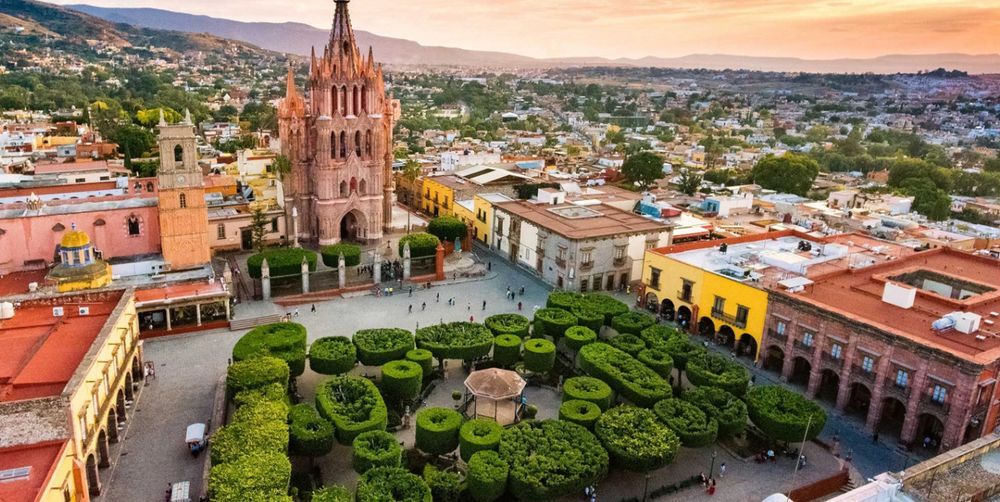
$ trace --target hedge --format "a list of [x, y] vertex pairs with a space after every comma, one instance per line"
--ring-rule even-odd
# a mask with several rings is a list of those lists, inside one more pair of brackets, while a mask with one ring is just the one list
[[306, 327], [296, 323], [277, 323], [257, 327], [248, 332], [239, 339], [232, 350], [232, 361], [242, 361], [262, 356], [273, 356], [284, 360], [288, 363], [292, 376], [299, 376], [304, 372], [306, 355]]
[[357, 485], [356, 502], [433, 502], [430, 489], [423, 479], [402, 468], [378, 467], [369, 470], [362, 475]]
[[555, 308], [545, 308], [535, 311], [533, 336], [538, 338], [548, 336], [556, 340], [563, 336], [566, 330], [577, 324], [577, 318], [568, 311]]
[[556, 347], [551, 341], [541, 338], [527, 340], [524, 344], [524, 349], [523, 356], [525, 368], [530, 371], [538, 373], [544, 373], [549, 371], [553, 368], [556, 357]]
[[426, 378], [430, 375], [433, 369], [433, 355], [430, 351], [423, 349], [414, 349], [406, 352], [405, 359], [409, 361], [415, 362], [421, 366], [422, 370], [422, 375]]
[[357, 473], [363, 474], [371, 469], [379, 467], [401, 467], [402, 461], [403, 449], [394, 435], [384, 430], [372, 430], [358, 435], [352, 442], [352, 466]]
[[639, 472], [648, 472], [669, 464], [675, 459], [680, 445], [680, 440], [673, 431], [658, 421], [656, 414], [651, 410], [630, 406], [620, 406], [604, 412], [598, 419], [594, 426], [594, 432], [607, 450], [613, 463], [627, 470]]
[[550, 293], [545, 304], [547, 308], [557, 308], [569, 311], [569, 310], [580, 305], [583, 296], [579, 293], [569, 291], [557, 290]]
[[752, 389], [747, 393], [747, 409], [751, 421], [771, 439], [793, 443], [812, 440], [822, 432], [827, 418], [825, 411], [815, 403], [798, 394], [777, 386], [760, 386]]
[[493, 502], [501, 498], [507, 490], [507, 482], [510, 467], [500, 456], [496, 451], [489, 450], [476, 452], [468, 461], [467, 478], [467, 494], [478, 502]]
[[609, 409], [612, 403], [613, 392], [610, 386], [603, 381], [597, 378], [585, 376], [578, 376], [565, 379], [563, 386], [563, 401], [575, 400], [579, 400], [591, 402], [595, 404], [603, 411]]
[[673, 368], [673, 358], [667, 353], [665, 349], [655, 348], [641, 350], [636, 357], [640, 362], [644, 364], [662, 377], [669, 380], [671, 372]]
[[667, 342], [678, 337], [687, 337], [675, 329], [665, 325], [655, 324], [639, 332], [639, 337], [645, 342], [648, 347], [665, 349]]
[[564, 334], [566, 346], [573, 351], [578, 351], [584, 346], [597, 341], [597, 333], [591, 328], [583, 326], [575, 326], [568, 328]]
[[380, 366], [390, 361], [403, 359], [406, 353], [415, 347], [413, 334], [405, 329], [393, 328], [383, 328], [379, 329], [369, 329], [357, 331], [352, 338], [357, 350], [358, 358], [361, 364], [369, 366]]
[[457, 239], [463, 239], [466, 235], [468, 230], [465, 222], [456, 217], [450, 216], [434, 217], [428, 224], [427, 229], [427, 233], [436, 236], [439, 240], [453, 242]]
[[311, 492], [311, 502], [353, 502], [354, 498], [353, 494], [346, 488], [342, 486], [335, 485], [323, 487], [315, 490]]
[[316, 390], [316, 404], [320, 415], [333, 423], [336, 431], [336, 438], [340, 444], [349, 445], [358, 434], [371, 430], [385, 430], [387, 423], [387, 408], [375, 384], [368, 379], [363, 377], [341, 375], [330, 378], [320, 383]]
[[573, 307], [570, 311], [577, 319], [578, 325], [586, 327], [596, 332], [600, 331], [604, 324], [604, 314], [590, 309], [579, 307]]
[[531, 323], [525, 316], [518, 314], [498, 314], [486, 318], [484, 322], [485, 326], [496, 336], [507, 334], [512, 334], [524, 338], [528, 336]]
[[430, 350], [438, 360], [450, 359], [458, 359], [469, 361], [488, 356], [492, 348], [493, 342], [493, 336], [484, 325], [465, 322], [454, 322], [452, 323], [440, 324], [418, 329], [416, 336], [417, 345], [421, 348]]
[[339, 269], [339, 256], [343, 255], [345, 262], [345, 267], [351, 267], [360, 265], [362, 249], [359, 245], [347, 243], [343, 243], [334, 245], [322, 247], [320, 251], [322, 262], [329, 268]]
[[289, 450], [292, 454], [313, 457], [325, 455], [332, 450], [334, 439], [334, 429], [331, 423], [321, 417], [314, 407], [308, 404], [303, 403], [292, 407], [288, 414], [289, 430]]
[[235, 362], [227, 368], [226, 386], [231, 396], [241, 392], [260, 388], [274, 384], [280, 385], [283, 389], [287, 389], [290, 376], [289, 367], [284, 360], [274, 357], [260, 357], [258, 358]]
[[493, 360], [499, 367], [510, 367], [517, 363], [521, 358], [521, 346], [522, 340], [517, 335], [511, 334], [501, 334], [494, 339], [493, 354]]
[[577, 424], [592, 430], [594, 424], [600, 416], [602, 412], [601, 408], [596, 404], [592, 402], [580, 400], [567, 400], [562, 403], [559, 409], [559, 419]]
[[746, 368], [724, 356], [713, 354], [703, 353], [687, 362], [687, 379], [696, 386], [708, 386], [717, 387], [727, 391], [736, 396], [742, 398], [746, 393], [750, 378], [749, 372]]
[[[613, 317], [630, 311], [628, 305], [608, 295], [591, 293], [587, 294], [565, 291], [555, 291], [549, 295], [546, 305], [549, 308], [559, 308], [570, 311], [577, 309], [592, 311], [602, 316], [601, 325], [611, 326]], [[588, 324], [593, 330], [598, 331], [600, 326], [595, 327]]]
[[697, 387], [688, 390], [680, 397], [684, 400], [690, 402], [702, 410], [707, 416], [718, 420], [718, 437], [723, 438], [732, 436], [741, 432], [746, 428], [748, 417], [747, 405], [741, 400], [727, 391], [714, 387]]
[[706, 349], [701, 345], [692, 342], [688, 336], [682, 335], [673, 338], [667, 341], [664, 347], [667, 352], [673, 358], [675, 367], [680, 371], [684, 371], [690, 359], [697, 357], [701, 354], [706, 353]]
[[272, 383], [261, 387], [245, 390], [235, 394], [233, 398], [233, 402], [236, 408], [261, 400], [272, 401], [279, 401], [289, 403], [288, 389], [287, 385], [282, 385], [278, 383]]
[[399, 256], [404, 256], [404, 248], [407, 242], [410, 244], [411, 258], [435, 256], [437, 248], [441, 241], [436, 237], [427, 233], [413, 233], [400, 238], [398, 245]]
[[586, 487], [596, 483], [607, 474], [609, 461], [608, 453], [594, 435], [584, 427], [570, 422], [555, 420], [526, 421], [505, 429], [502, 435], [499, 450], [500, 456], [510, 467], [508, 485], [510, 494], [520, 500], [541, 501], [554, 500], [564, 496], [576, 496]]
[[672, 390], [668, 382], [654, 371], [624, 352], [604, 343], [594, 343], [581, 348], [579, 355], [579, 367], [588, 374], [605, 381], [617, 392], [634, 404], [645, 407], [652, 407], [656, 402], [672, 396]]
[[280, 502], [291, 502], [292, 498], [287, 495], [291, 476], [291, 464], [286, 454], [282, 451], [259, 451], [231, 462], [213, 465], [210, 471], [208, 481], [211, 500], [215, 502], [275, 501]]
[[310, 367], [315, 372], [326, 375], [337, 375], [347, 373], [356, 366], [357, 354], [357, 349], [350, 339], [346, 337], [326, 337], [315, 340], [311, 345], [309, 353]]
[[423, 378], [423, 370], [420, 364], [405, 360], [389, 361], [382, 366], [382, 388], [388, 396], [400, 402], [407, 402], [416, 399], [420, 394]]
[[416, 445], [418, 449], [432, 455], [443, 455], [454, 451], [459, 445], [459, 432], [464, 417], [457, 411], [444, 408], [427, 408], [417, 413], [416, 422]]
[[215, 431], [212, 435], [211, 461], [213, 465], [236, 461], [244, 457], [260, 452], [280, 452], [285, 455], [289, 442], [289, 428], [287, 422], [288, 407], [283, 402], [260, 400], [237, 409], [231, 422]]
[[636, 335], [629, 333], [624, 333], [614, 337], [607, 343], [610, 345], [634, 357], [647, 347], [644, 341]]
[[425, 464], [423, 472], [423, 478], [429, 487], [434, 501], [439, 502], [459, 502], [464, 488], [464, 478], [461, 473], [451, 470], [442, 470], [431, 464]]
[[659, 420], [676, 433], [685, 447], [694, 448], [704, 447], [715, 442], [717, 438], [719, 426], [718, 421], [690, 402], [675, 398], [671, 398], [656, 403], [654, 410]]
[[261, 253], [250, 256], [247, 261], [248, 274], [251, 278], [258, 279], [262, 277], [262, 265], [264, 258], [268, 261], [270, 277], [296, 276], [301, 274], [301, 267], [304, 257], [307, 261], [309, 271], [313, 273], [316, 269], [317, 256], [314, 252], [299, 248], [268, 249]]
[[647, 328], [656, 324], [655, 318], [648, 313], [635, 311], [631, 311], [613, 317], [612, 322], [612, 328], [620, 333], [628, 333], [637, 335]]
[[461, 458], [467, 463], [476, 452], [487, 450], [497, 450], [501, 437], [503, 431], [503, 427], [493, 420], [484, 418], [478, 418], [465, 422], [461, 427], [459, 433]]

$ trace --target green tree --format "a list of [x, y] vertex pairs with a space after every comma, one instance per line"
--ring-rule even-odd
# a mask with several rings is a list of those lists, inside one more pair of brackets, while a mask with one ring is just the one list
[[816, 161], [806, 156], [791, 154], [787, 154], [781, 157], [769, 156], [762, 159], [755, 165], [752, 172], [755, 183], [765, 188], [785, 193], [790, 193], [805, 196], [810, 189], [819, 172], [819, 166]]
[[267, 217], [265, 205], [261, 204], [255, 204], [251, 210], [251, 236], [253, 248], [257, 253], [261, 253], [264, 248], [264, 239], [267, 231], [267, 227], [270, 223]]
[[154, 127], [159, 123], [160, 113], [162, 111], [166, 121], [171, 124], [179, 122], [183, 119], [182, 115], [176, 111], [170, 108], [161, 107], [159, 108], [154, 108], [141, 110], [136, 113], [137, 121], [145, 127]]
[[914, 197], [913, 209], [919, 213], [934, 221], [939, 221], [947, 219], [950, 215], [951, 199], [947, 192], [936, 187], [934, 183], [929, 179], [911, 178], [903, 182], [900, 187], [903, 193]]
[[655, 153], [648, 151], [644, 151], [631, 156], [625, 161], [621, 171], [629, 181], [640, 184], [645, 189], [654, 183], [663, 176], [663, 160]]
[[278, 155], [272, 163], [271, 168], [274, 174], [280, 179], [282, 179], [291, 172], [292, 165], [290, 159], [284, 155]]
[[133, 167], [132, 158], [141, 157], [153, 148], [155, 141], [153, 134], [145, 128], [132, 125], [128, 125], [115, 129], [112, 133], [108, 135], [108, 139], [118, 144], [120, 150], [124, 157], [124, 166], [132, 171]]
[[992, 158], [994, 159], [989, 159], [985, 161], [984, 166], [984, 170], [988, 172], [1000, 172], [1000, 158]]
[[692, 196], [699, 190], [703, 179], [702, 175], [689, 168], [681, 168], [679, 172], [680, 176], [678, 182], [679, 190], [687, 195]]

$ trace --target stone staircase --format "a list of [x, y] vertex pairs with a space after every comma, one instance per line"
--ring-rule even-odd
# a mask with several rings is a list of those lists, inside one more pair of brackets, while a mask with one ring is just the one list
[[283, 316], [279, 314], [268, 315], [259, 317], [235, 320], [230, 321], [230, 331], [237, 331], [244, 330], [263, 325], [281, 322]]

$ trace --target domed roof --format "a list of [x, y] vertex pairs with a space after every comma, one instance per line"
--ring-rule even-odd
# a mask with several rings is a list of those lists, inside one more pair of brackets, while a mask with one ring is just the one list
[[84, 232], [76, 230], [75, 228], [65, 233], [60, 243], [61, 248], [65, 249], [70, 248], [81, 248], [89, 245], [91, 241], [88, 235]]

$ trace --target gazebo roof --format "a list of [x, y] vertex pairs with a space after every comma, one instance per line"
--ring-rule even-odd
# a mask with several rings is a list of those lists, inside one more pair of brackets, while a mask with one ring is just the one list
[[471, 373], [465, 382], [466, 388], [477, 397], [483, 397], [498, 400], [519, 396], [527, 384], [519, 374], [513, 371], [496, 368], [490, 368]]

